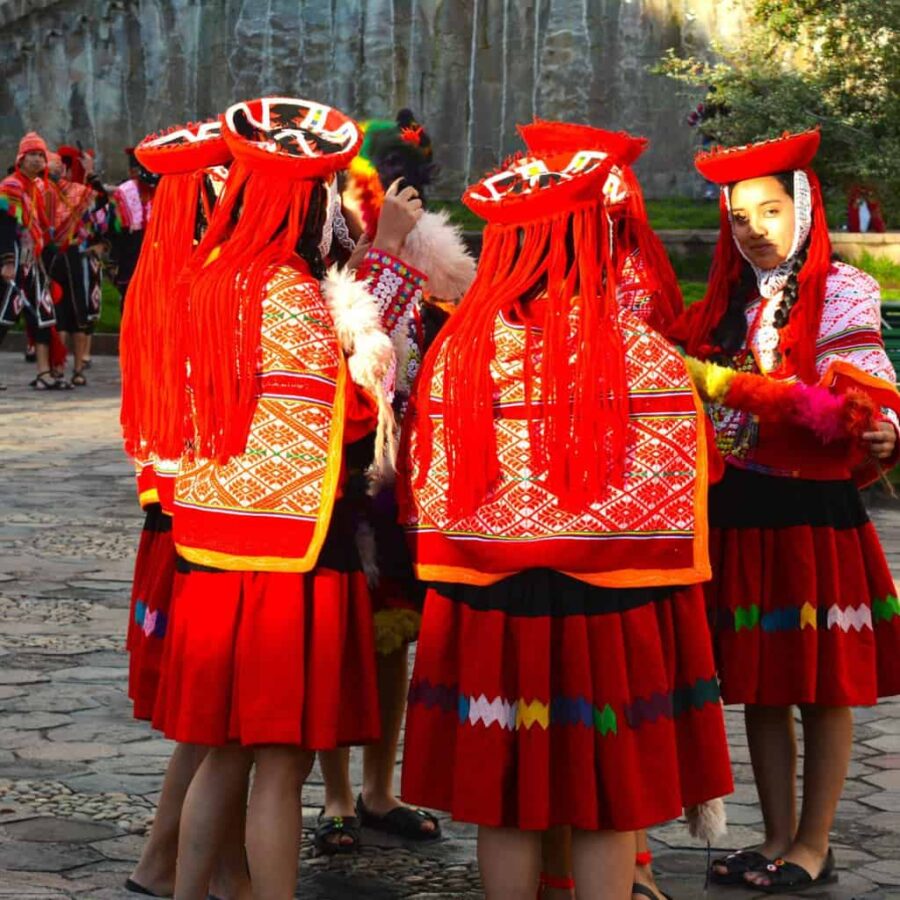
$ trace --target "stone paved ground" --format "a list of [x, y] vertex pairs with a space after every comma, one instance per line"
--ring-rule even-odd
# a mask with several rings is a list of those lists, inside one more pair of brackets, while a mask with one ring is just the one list
[[[126, 659], [122, 649], [132, 564], [141, 518], [135, 504], [132, 478], [117, 441], [116, 365], [112, 358], [97, 358], [89, 388], [62, 394], [37, 394], [23, 386], [32, 373], [17, 355], [0, 352], [0, 379], [11, 386], [0, 398], [0, 796], [0, 897], [108, 900], [130, 896], [119, 888], [139, 850], [171, 745], [131, 719], [125, 695]], [[835, 899], [900, 897], [900, 702], [859, 711], [854, 762], [835, 828], [834, 846], [842, 867], [840, 887], [808, 895]], [[377, 835], [365, 834], [367, 847], [358, 858], [340, 862], [304, 859], [299, 896], [310, 898], [478, 898], [472, 828], [444, 822], [448, 840], [429, 848], [376, 846]], [[681, 825], [671, 824], [654, 831], [659, 869], [667, 888], [678, 898], [701, 897], [705, 853], [692, 844]], [[730, 847], [757, 841], [760, 826], [740, 714], [728, 713], [738, 789], [729, 802]], [[874, 512], [896, 571], [900, 573], [900, 507], [881, 506]], [[323, 794], [317, 779], [304, 794], [309, 823]], [[710, 892], [713, 897], [752, 896], [732, 891]]]

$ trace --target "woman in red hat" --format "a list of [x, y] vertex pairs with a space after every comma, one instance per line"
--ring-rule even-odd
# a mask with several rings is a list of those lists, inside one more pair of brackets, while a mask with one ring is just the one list
[[[894, 373], [880, 338], [879, 291], [876, 281], [853, 267], [833, 261], [819, 182], [810, 167], [820, 140], [816, 130], [757, 144], [699, 154], [696, 165], [703, 176], [721, 186], [721, 231], [706, 297], [683, 318], [674, 335], [701, 361], [692, 367], [708, 402], [727, 472], [710, 494], [712, 582], [709, 589], [724, 702], [744, 704], [749, 747], [765, 823], [766, 839], [760, 847], [731, 854], [713, 864], [712, 880], [722, 883], [751, 883], [771, 893], [792, 892], [836, 879], [828, 835], [842, 790], [851, 752], [852, 706], [874, 704], [879, 697], [900, 694], [900, 604], [879, 540], [860, 497], [858, 486], [872, 480], [897, 457], [897, 396]], [[795, 804], [796, 747], [792, 706], [800, 706], [804, 730], [803, 802], [798, 820]]]
[[48, 162], [48, 149], [43, 139], [33, 131], [24, 136], [20, 142], [14, 171], [0, 182], [0, 338], [24, 314], [26, 325], [35, 342], [37, 367], [37, 376], [32, 385], [36, 390], [64, 389], [71, 386], [60, 377], [55, 377], [52, 372], [50, 348], [55, 315], [49, 280], [41, 258], [50, 231], [43, 194], [44, 183], [43, 178]]
[[[683, 311], [684, 305], [679, 285], [664, 247], [649, 223], [640, 184], [632, 166], [649, 145], [647, 139], [621, 131], [615, 132], [587, 125], [550, 121], [536, 120], [517, 129], [530, 152], [543, 153], [564, 150], [590, 149], [608, 154], [616, 162], [616, 173], [604, 186], [604, 199], [615, 233], [613, 254], [617, 277], [617, 292], [619, 305], [664, 334]], [[571, 897], [575, 885], [571, 875], [570, 837], [567, 830], [548, 833], [543, 846], [544, 870], [541, 874], [542, 898]], [[656, 884], [652, 869], [652, 855], [645, 830], [636, 832], [635, 865], [633, 897], [665, 897]]]
[[[181, 391], [170, 391], [172, 406], [160, 449], [190, 438], [190, 452], [182, 456], [175, 484], [173, 536], [180, 559], [155, 717], [170, 738], [211, 748], [189, 788], [181, 821], [176, 896], [203, 899], [229, 811], [242, 801], [249, 767], [256, 766], [247, 820], [247, 854], [255, 895], [287, 900], [294, 893], [301, 822], [297, 796], [317, 750], [376, 739], [379, 726], [370, 599], [353, 538], [354, 518], [343, 498], [348, 455], [375, 432], [375, 466], [389, 463], [393, 420], [384, 387], [393, 362], [392, 346], [382, 328], [377, 298], [351, 280], [344, 291], [319, 289], [333, 233], [332, 181], [355, 154], [360, 140], [357, 124], [336, 109], [308, 100], [268, 98], [233, 105], [223, 117], [223, 132], [234, 159], [221, 199], [187, 273], [187, 310], [183, 352], [189, 373], [189, 403]], [[376, 250], [382, 265], [390, 264], [390, 254]]]
[[402, 788], [405, 801], [449, 811], [454, 818], [479, 824], [479, 863], [488, 898], [533, 898], [539, 884], [541, 833], [559, 825], [573, 828], [573, 869], [580, 897], [628, 897], [634, 869], [635, 830], [676, 817], [682, 809], [729, 793], [732, 782], [700, 582], [708, 577], [705, 510], [707, 453], [700, 405], [680, 358], [658, 334], [618, 304], [611, 223], [602, 198], [614, 161], [604, 153], [584, 148], [519, 158], [465, 191], [464, 202], [487, 221], [476, 280], [424, 359], [401, 448], [401, 508], [419, 578], [429, 583], [409, 701]]

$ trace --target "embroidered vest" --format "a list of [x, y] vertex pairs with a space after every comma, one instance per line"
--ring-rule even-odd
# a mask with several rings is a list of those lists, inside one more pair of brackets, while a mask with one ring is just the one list
[[[424, 485], [416, 488], [416, 462], [405, 463], [401, 489], [406, 497], [405, 523], [419, 579], [484, 585], [533, 567], [549, 567], [600, 587], [629, 587], [696, 583], [710, 578], [706, 508], [707, 454], [701, 407], [681, 358], [661, 336], [624, 309], [620, 313], [630, 407], [625, 478], [621, 487], [610, 486], [605, 499], [575, 512], [562, 508], [544, 485], [546, 472], [530, 471], [528, 413], [524, 391], [525, 330], [500, 316], [495, 323], [495, 357], [492, 368], [495, 390], [496, 441], [501, 478], [492, 495], [472, 516], [457, 520], [448, 516], [445, 489], [448, 478], [441, 407], [445, 352], [440, 352], [432, 381], [433, 457]], [[406, 440], [415, 445], [417, 411], [410, 412]], [[534, 397], [540, 398], [540, 380], [535, 374]], [[531, 415], [541, 415], [536, 400]]]
[[315, 281], [291, 268], [281, 266], [271, 278], [263, 304], [259, 396], [244, 453], [222, 465], [210, 460], [183, 458], [175, 482], [174, 539], [179, 553], [190, 562], [228, 570], [306, 572], [314, 568], [327, 531], [340, 480], [343, 454], [346, 367], [328, 309]]

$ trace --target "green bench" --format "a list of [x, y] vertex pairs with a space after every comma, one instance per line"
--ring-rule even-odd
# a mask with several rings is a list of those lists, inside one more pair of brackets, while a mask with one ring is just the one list
[[900, 301], [883, 301], [881, 310], [882, 318], [882, 334], [886, 351], [896, 371], [900, 374]]

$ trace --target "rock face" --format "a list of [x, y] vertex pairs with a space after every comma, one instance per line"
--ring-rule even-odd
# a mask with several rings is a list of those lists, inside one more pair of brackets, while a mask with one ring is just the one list
[[521, 146], [514, 126], [535, 116], [592, 123], [639, 132], [651, 138], [651, 148], [640, 165], [648, 195], [690, 193], [697, 187], [690, 162], [697, 135], [684, 123], [691, 104], [674, 83], [646, 71], [669, 46], [685, 52], [704, 52], [713, 40], [729, 43], [745, 22], [749, 0], [58, 0], [0, 0], [0, 160], [11, 162], [19, 135], [35, 128], [52, 143], [78, 140], [97, 149], [103, 172], [111, 178], [124, 174], [122, 147], [167, 124], [214, 115], [235, 100], [265, 94], [306, 95], [328, 101], [357, 116], [389, 116], [402, 106], [411, 106], [432, 134], [441, 171], [437, 193], [453, 197], [465, 184]]

